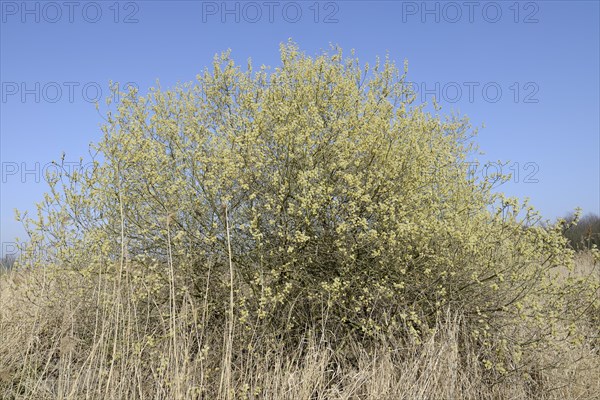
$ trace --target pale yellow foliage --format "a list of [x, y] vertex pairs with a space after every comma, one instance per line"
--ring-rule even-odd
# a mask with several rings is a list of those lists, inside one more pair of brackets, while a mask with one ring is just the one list
[[[201, 376], [211, 382], [219, 379], [223, 397], [232, 398], [233, 364], [243, 362], [248, 347], [285, 353], [298, 344], [310, 329], [336, 353], [357, 342], [366, 349], [389, 344], [425, 346], [448, 316], [459, 318], [458, 346], [468, 346], [482, 380], [508, 379], [533, 369], [562, 368], [571, 361], [560, 354], [589, 344], [590, 330], [598, 329], [598, 280], [592, 276], [562, 279], [562, 268], [572, 269], [574, 252], [567, 247], [559, 224], [542, 229], [533, 207], [493, 191], [496, 179], [471, 179], [466, 162], [476, 156], [475, 135], [466, 118], [427, 111], [426, 105], [415, 104], [415, 95], [402, 72], [387, 58], [368, 67], [337, 49], [309, 58], [291, 41], [281, 46], [281, 65], [273, 70], [266, 67], [242, 69], [224, 52], [194, 82], [163, 91], [159, 86], [143, 96], [134, 90], [122, 94], [115, 113], [108, 113], [103, 140], [93, 146], [99, 157], [94, 170], [55, 177], [36, 218], [27, 220], [31, 242], [20, 265], [61, 275], [65, 270], [85, 282], [100, 282], [110, 292], [83, 285], [97, 297], [116, 326], [101, 332], [99, 364], [110, 363], [105, 375], [95, 376], [98, 393], [109, 394], [119, 373], [142, 362], [141, 354], [152, 354], [152, 373], [158, 380], [169, 377], [163, 392], [184, 397], [186, 370], [202, 360], [204, 344], [214, 349], [224, 368]], [[145, 329], [130, 341], [132, 323], [145, 317]], [[64, 350], [78, 347], [73, 336], [57, 344]], [[206, 327], [228, 328], [224, 338]], [[139, 349], [131, 366], [122, 358]], [[161, 341], [152, 333], [152, 325], [168, 339]], [[176, 359], [184, 347], [191, 360]], [[84, 363], [89, 379], [97, 370]], [[40, 259], [33, 250], [48, 249]]]

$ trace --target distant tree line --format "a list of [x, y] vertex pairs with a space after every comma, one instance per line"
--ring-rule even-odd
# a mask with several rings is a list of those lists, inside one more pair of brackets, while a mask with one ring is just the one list
[[600, 216], [595, 214], [589, 213], [582, 217], [576, 222], [576, 214], [569, 214], [564, 219], [566, 223], [563, 232], [564, 236], [568, 239], [570, 244], [574, 249], [579, 250], [589, 249], [594, 245], [600, 247]]
[[9, 254], [2, 256], [0, 259], [0, 270], [8, 270], [12, 269], [16, 261], [17, 257], [15, 254]]

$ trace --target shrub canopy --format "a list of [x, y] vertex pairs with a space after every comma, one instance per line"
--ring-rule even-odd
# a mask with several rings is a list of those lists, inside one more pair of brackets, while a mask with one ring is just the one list
[[[30, 220], [31, 247], [52, 249], [43, 262], [88, 273], [102, 269], [115, 272], [127, 264], [143, 270], [151, 263], [155, 272], [146, 276], [160, 282], [160, 265], [171, 263], [177, 270], [178, 287], [201, 298], [208, 295], [215, 310], [225, 309], [229, 267], [226, 225], [230, 224], [231, 254], [234, 268], [236, 314], [241, 324], [258, 319], [277, 332], [293, 332], [311, 323], [322, 323], [341, 337], [345, 334], [373, 336], [392, 334], [418, 339], [445, 309], [459, 310], [470, 317], [471, 334], [487, 349], [487, 364], [501, 366], [515, 362], [523, 347], [535, 345], [556, 336], [559, 319], [576, 319], [576, 307], [593, 298], [595, 286], [580, 296], [582, 282], [559, 290], [557, 268], [572, 266], [573, 251], [568, 249], [559, 225], [544, 229], [535, 225], [539, 217], [531, 207], [492, 191], [496, 178], [476, 179], [469, 175], [468, 162], [475, 154], [474, 131], [464, 117], [434, 115], [419, 104], [405, 77], [388, 58], [362, 67], [353, 55], [347, 59], [337, 47], [314, 58], [305, 55], [291, 42], [281, 46], [281, 65], [274, 69], [237, 66], [226, 52], [192, 82], [169, 90], [153, 87], [145, 97], [134, 90], [124, 93], [115, 113], [108, 113], [102, 140], [93, 147], [99, 159], [94, 169], [55, 176], [37, 220]], [[323, 306], [330, 305], [328, 315], [322, 314]]]

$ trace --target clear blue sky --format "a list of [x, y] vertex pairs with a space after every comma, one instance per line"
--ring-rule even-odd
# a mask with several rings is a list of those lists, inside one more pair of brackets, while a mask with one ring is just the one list
[[279, 44], [292, 37], [308, 54], [314, 54], [334, 43], [346, 50], [354, 49], [363, 63], [388, 53], [397, 62], [409, 61], [409, 78], [419, 89], [423, 99], [430, 101], [436, 94], [446, 112], [456, 110], [470, 117], [475, 125], [486, 125], [477, 138], [486, 160], [510, 160], [513, 171], [519, 170], [518, 180], [502, 187], [509, 194], [528, 198], [550, 220], [580, 206], [587, 212], [600, 213], [599, 24], [599, 1], [472, 2], [342, 1], [265, 1], [249, 2], [173, 1], [43, 2], [1, 1], [0, 66], [1, 95], [0, 154], [2, 163], [0, 233], [4, 252], [16, 236], [24, 237], [22, 228], [13, 219], [13, 209], [31, 210], [47, 188], [41, 175], [46, 165], [66, 151], [66, 161], [86, 160], [88, 143], [99, 140], [102, 119], [91, 102], [102, 89], [102, 100], [108, 95], [108, 80], [136, 83], [143, 93], [159, 79], [163, 87], [192, 80], [212, 60], [214, 54], [230, 48], [235, 59], [243, 65], [250, 56], [256, 64], [277, 65]]

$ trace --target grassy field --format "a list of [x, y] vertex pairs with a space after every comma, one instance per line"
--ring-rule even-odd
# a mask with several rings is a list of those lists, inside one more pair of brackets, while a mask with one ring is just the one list
[[[336, 338], [307, 325], [294, 348], [285, 348], [273, 338], [261, 337], [260, 329], [241, 335], [228, 336], [224, 325], [211, 324], [206, 305], [207, 299], [196, 299], [183, 294], [178, 305], [159, 301], [157, 296], [141, 296], [148, 282], [138, 281], [132, 267], [125, 266], [118, 280], [103, 275], [86, 276], [70, 271], [5, 271], [0, 276], [0, 398], [5, 399], [245, 399], [585, 399], [600, 399], [600, 350], [598, 346], [598, 332], [591, 331], [583, 343], [571, 343], [566, 339], [563, 347], [538, 350], [539, 361], [558, 351], [563, 362], [558, 368], [536, 369], [534, 362], [526, 369], [492, 380], [481, 363], [475, 346], [469, 347], [460, 313], [447, 313], [421, 342], [410, 342], [387, 338], [374, 343], [356, 338], [340, 346]], [[587, 254], [579, 254], [574, 272], [564, 271], [564, 277], [598, 277], [598, 267]], [[323, 320], [327, 319], [328, 309], [323, 309]]]

